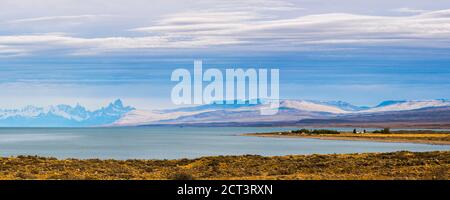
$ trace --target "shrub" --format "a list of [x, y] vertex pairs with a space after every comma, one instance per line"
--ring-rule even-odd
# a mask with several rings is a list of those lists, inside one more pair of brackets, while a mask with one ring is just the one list
[[194, 180], [195, 178], [190, 174], [182, 172], [178, 172], [176, 173], [175, 173], [169, 176], [169, 179], [174, 180]]
[[303, 129], [296, 130], [292, 131], [292, 133], [301, 134], [301, 133], [308, 134], [310, 133], [310, 130], [306, 129], [303, 128]]
[[391, 133], [389, 128], [385, 128], [382, 130], [376, 130], [372, 132], [375, 133], [387, 134]]
[[330, 134], [339, 134], [340, 132], [334, 130], [320, 129], [313, 130], [303, 129], [299, 129], [301, 130], [297, 130], [291, 131], [291, 133], [300, 134]]
[[315, 130], [314, 130], [310, 133], [313, 134], [338, 134], [341, 133], [335, 130], [319, 129]]
[[24, 172], [18, 172], [14, 175], [19, 179], [29, 180], [32, 179], [36, 179], [36, 176], [32, 175], [34, 174], [31, 174]]

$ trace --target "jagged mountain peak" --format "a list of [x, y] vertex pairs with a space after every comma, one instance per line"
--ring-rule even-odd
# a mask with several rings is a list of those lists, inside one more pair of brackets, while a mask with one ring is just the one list
[[121, 107], [119, 108], [123, 107], [123, 103], [121, 99], [118, 99], [114, 101], [111, 105], [113, 105], [115, 107]]
[[125, 107], [120, 99], [118, 99], [108, 105], [107, 107], [104, 107], [96, 111], [93, 112], [98, 115], [100, 113], [111, 115], [121, 115], [122, 113], [126, 113], [135, 109], [134, 107], [128, 106]]
[[174, 123], [184, 122], [182, 123], [197, 122], [207, 123], [213, 121], [218, 122], [237, 121], [258, 122], [259, 120], [266, 121], [276, 121], [295, 120], [311, 118], [323, 118], [338, 116], [345, 116], [364, 113], [381, 113], [395, 111], [415, 110], [425, 108], [450, 106], [450, 102], [446, 99], [405, 101], [406, 100], [394, 100], [384, 101], [373, 107], [356, 106], [344, 101], [325, 101], [303, 100], [286, 99], [280, 100], [280, 111], [276, 116], [259, 116], [259, 110], [264, 102], [258, 99], [256, 105], [247, 101], [231, 101], [219, 103], [217, 102], [209, 104], [161, 111], [149, 111], [137, 110], [133, 107], [129, 106], [125, 106], [121, 99], [117, 99], [108, 104], [104, 107], [93, 111], [88, 110], [78, 103], [74, 106], [62, 104], [53, 106], [44, 107], [28, 106], [18, 109], [0, 109], [0, 126], [21, 127], [40, 127], [44, 126], [51, 127], [65, 126], [69, 127], [86, 126], [129, 125], [159, 123], [167, 122]]
[[110, 124], [118, 120], [125, 114], [135, 109], [135, 108], [128, 106], [124, 108], [122, 101], [119, 99], [98, 110], [90, 111], [79, 104], [74, 106], [63, 104], [45, 107], [27, 106], [20, 109], [0, 110], [0, 126], [7, 126], [14, 127], [18, 126], [25, 127], [35, 127], [48, 126], [52, 127], [57, 126], [67, 126], [71, 127], [78, 126], [101, 126]]

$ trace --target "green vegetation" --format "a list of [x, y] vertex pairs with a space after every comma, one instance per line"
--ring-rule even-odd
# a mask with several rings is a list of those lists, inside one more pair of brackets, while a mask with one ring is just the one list
[[172, 179], [181, 180], [204, 179], [414, 179], [437, 179], [448, 180], [450, 167], [450, 150], [441, 152], [404, 152], [382, 153], [344, 154], [314, 155], [301, 155], [266, 157], [253, 155], [235, 156], [224, 156], [206, 157], [195, 159], [163, 160], [104, 160], [94, 159], [86, 160], [70, 159], [60, 160], [53, 158], [48, 158], [32, 156], [24, 156], [4, 158], [0, 158], [0, 179], [139, 179]]
[[372, 132], [374, 133], [389, 134], [391, 133], [391, 132], [389, 128], [385, 128], [382, 130], [376, 130]]

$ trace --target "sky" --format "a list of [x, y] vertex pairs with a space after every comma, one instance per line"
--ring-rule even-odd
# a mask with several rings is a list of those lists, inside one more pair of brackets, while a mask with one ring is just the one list
[[280, 68], [280, 98], [323, 100], [340, 100], [359, 105], [375, 105], [384, 100], [450, 99], [450, 1], [446, 0], [375, 0], [247, 0], [166, 0], [162, 1], [134, 0], [1, 0], [0, 8], [0, 108], [15, 108], [27, 105], [81, 104], [94, 109], [120, 97], [128, 105], [147, 109], [174, 107], [170, 100], [170, 92], [175, 83], [170, 81], [171, 72], [177, 68], [193, 69], [194, 58], [203, 60], [205, 68]]

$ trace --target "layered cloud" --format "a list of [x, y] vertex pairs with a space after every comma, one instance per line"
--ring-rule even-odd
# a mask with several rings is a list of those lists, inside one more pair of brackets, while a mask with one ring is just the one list
[[63, 21], [65, 22], [73, 20], [80, 21], [78, 20], [83, 20], [96, 19], [102, 17], [108, 17], [111, 15], [73, 15], [71, 16], [49, 16], [41, 17], [29, 18], [17, 19], [8, 21], [6, 22], [11, 24], [24, 23], [31, 23], [46, 22]]
[[393, 11], [403, 13], [420, 13], [429, 12], [429, 10], [416, 9], [405, 7], [401, 8], [393, 9]]
[[206, 36], [227, 38], [231, 40], [253, 45], [268, 44], [276, 46], [294, 48], [299, 45], [324, 44], [374, 44], [385, 43], [401, 45], [442, 47], [440, 42], [450, 42], [450, 10], [443, 10], [411, 16], [392, 17], [359, 15], [343, 13], [336, 13], [311, 15], [286, 19], [266, 19], [262, 17], [258, 18], [254, 15], [247, 15], [240, 13], [185, 13], [165, 18], [159, 23], [152, 26], [133, 29], [135, 31], [141, 31], [151, 34], [159, 34], [174, 38], [198, 38]]
[[[405, 16], [395, 16], [358, 14], [338, 12], [313, 14], [304, 14], [305, 8], [289, 2], [268, 0], [260, 1], [206, 1], [192, 5], [187, 9], [181, 9], [158, 16], [149, 21], [142, 20], [144, 24], [139, 23], [134, 27], [116, 27], [116, 32], [105, 33], [101, 35], [94, 33], [89, 34], [89, 30], [83, 30], [83, 35], [76, 31], [60, 33], [28, 33], [0, 34], [0, 56], [19, 56], [53, 52], [66, 55], [75, 55], [98, 54], [111, 52], [152, 51], [166, 50], [175, 52], [181, 49], [210, 49], [252, 51], [304, 51], [347, 48], [398, 47], [447, 49], [450, 45], [450, 10], [429, 11], [420, 9], [400, 8], [394, 10], [409, 14]], [[51, 23], [57, 22], [76, 21], [82, 23], [87, 20], [91, 23], [99, 23], [95, 19], [114, 16], [109, 14], [85, 14], [83, 15], [68, 15], [22, 18], [7, 20], [5, 24], [22, 24], [31, 25], [39, 23]], [[205, 6], [210, 9], [199, 9], [197, 5], [211, 4], [215, 6]], [[116, 16], [110, 20], [118, 20]], [[123, 20], [126, 16], [118, 16]]]

